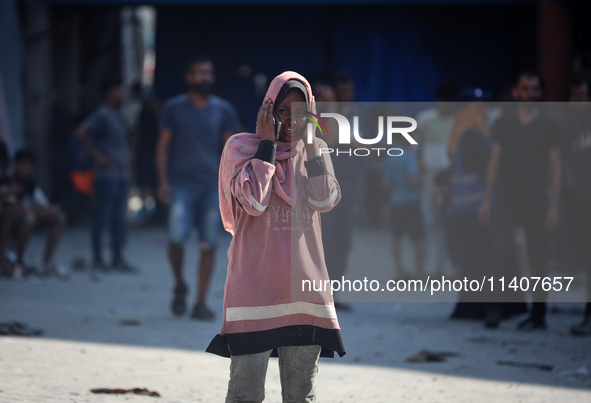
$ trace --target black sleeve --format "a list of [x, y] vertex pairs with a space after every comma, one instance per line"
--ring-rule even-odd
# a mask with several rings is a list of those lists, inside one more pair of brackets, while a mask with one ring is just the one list
[[273, 165], [275, 164], [276, 146], [277, 148], [276, 142], [269, 140], [262, 140], [259, 144], [257, 151], [254, 156], [254, 158], [267, 162]]
[[307, 161], [303, 161], [306, 168], [309, 178], [322, 175], [329, 174], [327, 169], [325, 160], [322, 155], [318, 155], [311, 158]]
[[483, 133], [476, 129], [470, 129], [464, 133], [460, 142], [460, 145], [462, 149], [462, 166], [466, 172], [475, 173], [485, 178], [488, 161], [491, 153], [491, 149], [487, 142]]

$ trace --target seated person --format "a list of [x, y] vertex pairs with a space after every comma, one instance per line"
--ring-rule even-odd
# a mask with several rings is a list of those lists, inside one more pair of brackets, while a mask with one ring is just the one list
[[[56, 247], [66, 223], [65, 216], [58, 206], [51, 205], [48, 199], [42, 190], [34, 181], [34, 173], [36, 158], [31, 151], [23, 149], [16, 152], [14, 164], [14, 174], [10, 177], [8, 185], [12, 193], [7, 198], [4, 209], [4, 218], [0, 245], [4, 246], [13, 228], [17, 233], [17, 256], [14, 271], [17, 276], [26, 275], [27, 270], [24, 264], [24, 255], [30, 235], [38, 222], [45, 224], [49, 229], [43, 260], [41, 274], [51, 274], [66, 275], [65, 270], [55, 265], [53, 259]], [[0, 251], [2, 256], [5, 251]]]

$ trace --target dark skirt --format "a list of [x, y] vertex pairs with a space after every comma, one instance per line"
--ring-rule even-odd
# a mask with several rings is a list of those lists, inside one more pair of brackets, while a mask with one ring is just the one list
[[216, 335], [210, 343], [206, 350], [207, 352], [219, 355], [225, 357], [248, 354], [255, 354], [270, 350], [273, 350], [271, 357], [277, 357], [277, 347], [316, 345], [320, 345], [322, 349], [320, 356], [323, 357], [333, 358], [335, 352], [342, 357], [346, 353], [340, 330], [338, 329], [327, 329], [309, 325], [295, 325], [255, 332], [235, 333], [222, 335], [220, 334]]

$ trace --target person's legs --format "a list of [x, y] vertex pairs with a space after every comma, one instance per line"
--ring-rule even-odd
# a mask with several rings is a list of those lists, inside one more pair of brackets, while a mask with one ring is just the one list
[[109, 216], [113, 207], [113, 191], [114, 189], [112, 181], [108, 179], [95, 179], [93, 186], [93, 212], [91, 237], [93, 252], [94, 266], [104, 266], [104, 261], [102, 257], [102, 242], [103, 232]]
[[395, 271], [396, 279], [403, 279], [406, 277], [404, 268], [403, 267], [402, 258], [401, 253], [402, 255], [401, 247], [403, 238], [398, 236], [393, 237], [393, 252], [395, 264]]
[[[489, 263], [489, 252], [491, 244], [489, 238], [484, 234], [489, 230], [479, 220], [476, 211], [455, 213], [453, 217], [454, 232], [453, 237], [456, 239], [447, 238], [455, 244], [456, 249], [454, 260], [460, 269], [457, 274], [456, 279], [462, 279], [465, 277], [469, 279], [481, 279], [486, 271], [486, 267]], [[487, 312], [487, 305], [482, 301], [486, 301], [486, 290], [478, 293], [462, 291], [458, 292], [458, 299], [454, 309], [451, 315], [451, 319], [460, 319], [479, 320], [484, 318]]]
[[402, 206], [392, 205], [390, 208], [390, 228], [393, 239], [392, 245], [392, 249], [395, 266], [395, 273], [396, 279], [402, 279], [407, 277], [403, 266], [402, 253], [402, 244], [405, 231], [404, 224], [404, 212]]
[[[584, 218], [583, 221], [583, 227], [584, 225], [582, 240], [585, 246], [582, 251], [584, 269], [584, 273], [586, 277], [586, 292], [587, 300], [585, 310], [585, 320], [591, 323], [591, 248], [587, 247], [591, 244], [591, 210], [588, 203], [580, 203], [580, 209], [577, 209], [582, 212]], [[591, 326], [588, 327], [591, 334]]]
[[497, 275], [516, 276], [516, 261], [513, 237], [513, 230], [516, 224], [513, 210], [508, 202], [499, 199], [493, 209], [491, 220], [492, 249], [491, 254], [491, 271]]
[[[496, 278], [494, 273], [490, 268], [490, 252], [491, 242], [489, 228], [483, 225], [480, 221], [476, 212], [463, 213], [463, 247], [465, 248], [463, 265], [464, 271], [463, 275], [469, 279]], [[484, 324], [486, 328], [493, 329], [498, 327], [502, 319], [501, 310], [501, 306], [495, 298], [494, 294], [486, 287], [481, 291], [474, 293], [466, 293], [471, 300], [471, 310], [475, 315], [475, 319], [484, 319]]]
[[424, 277], [423, 267], [424, 247], [424, 224], [420, 206], [418, 202], [417, 203], [409, 205], [405, 215], [405, 219], [407, 222], [406, 228], [414, 244], [414, 253], [415, 267], [414, 274], [416, 279], [423, 279]]
[[[498, 198], [493, 208], [490, 226], [490, 231], [492, 245], [490, 251], [490, 261], [482, 266], [485, 275], [489, 277], [493, 275], [495, 280], [504, 276], [507, 278], [512, 278], [517, 275], [517, 264], [513, 234], [516, 223], [516, 219], [512, 206], [508, 200]], [[501, 309], [505, 296], [497, 287], [495, 291], [483, 297], [489, 300], [487, 306], [487, 312], [485, 316], [485, 325], [489, 328], [497, 328], [500, 322], [499, 313]]]
[[316, 402], [316, 389], [315, 385], [321, 348], [318, 344], [309, 346], [290, 346], [278, 348], [280, 376], [282, 389], [282, 397], [284, 403], [311, 403]]
[[583, 200], [573, 203], [573, 209], [572, 214], [580, 221], [580, 229], [579, 233], [581, 250], [579, 251], [584, 269], [583, 273], [586, 277], [586, 291], [587, 301], [585, 305], [585, 309], [582, 322], [572, 326], [570, 330], [572, 335], [581, 336], [591, 336], [591, 253], [591, 249], [587, 246], [591, 244], [591, 209], [589, 209], [589, 200]]
[[435, 217], [433, 205], [433, 197], [434, 199], [433, 191], [424, 189], [421, 195], [420, 206], [424, 229], [424, 247], [425, 251], [424, 256], [424, 267], [430, 269], [436, 266], [437, 253], [437, 237], [435, 225]]
[[437, 251], [438, 249], [436, 272], [442, 275], [449, 272], [450, 268], [455, 273], [455, 269], [447, 236], [449, 231], [447, 227], [448, 221], [448, 217], [446, 217], [446, 213], [443, 205], [439, 205], [434, 213], [438, 215], [438, 226], [437, 231], [438, 233], [437, 238], [438, 246]]
[[201, 304], [205, 303], [206, 298], [213, 269], [215, 253], [215, 247], [210, 247], [206, 249], [201, 249], [201, 254], [198, 266], [198, 290], [196, 304]]
[[168, 231], [169, 242], [168, 249], [168, 255], [176, 285], [179, 286], [185, 284], [183, 279], [184, 249], [184, 243], [189, 237], [194, 215], [193, 201], [190, 192], [178, 187], [174, 187], [171, 194], [171, 202], [169, 208]]
[[272, 350], [256, 354], [249, 354], [245, 355], [231, 356], [230, 371], [230, 379], [228, 385], [228, 389], [225, 401], [227, 403], [241, 402], [246, 403], [250, 402], [255, 403], [262, 402], [265, 397], [265, 392], [264, 388], [269, 358], [271, 354]]
[[124, 263], [123, 250], [126, 239], [126, 231], [127, 227], [126, 223], [127, 207], [127, 203], [129, 191], [129, 185], [128, 181], [119, 179], [119, 180], [114, 181], [113, 206], [109, 220], [110, 224], [112, 256], [112, 263], [114, 267], [123, 266], [128, 266]]
[[581, 258], [583, 269], [583, 273], [586, 278], [586, 290], [587, 302], [585, 308], [585, 317], [591, 321], [591, 248], [588, 246], [591, 245], [591, 210], [589, 207], [591, 204], [591, 200], [587, 199], [582, 200], [577, 200], [577, 202], [573, 204], [573, 209], [572, 213], [577, 217], [580, 223], [580, 229], [578, 232], [580, 240], [579, 247], [579, 254]]
[[421, 280], [425, 277], [422, 270], [423, 265], [424, 247], [424, 242], [422, 238], [414, 240], [414, 242], [415, 268], [415, 273], [416, 278]]
[[198, 268], [198, 291], [196, 301], [195, 308], [191, 317], [195, 319], [202, 319], [206, 320], [213, 319], [213, 312], [206, 307], [205, 303], [214, 266], [215, 250], [218, 243], [221, 223], [221, 217], [219, 211], [219, 202], [217, 189], [201, 189], [199, 197], [195, 207], [195, 222], [198, 230], [199, 240], [200, 258]]
[[[531, 267], [532, 275], [544, 278], [548, 273], [548, 231], [545, 225], [545, 218], [546, 210], [545, 201], [536, 203], [527, 203], [522, 210], [523, 224], [526, 237], [526, 241], [527, 257]], [[532, 327], [537, 328], [545, 328], [546, 302], [546, 294], [540, 286], [533, 293], [533, 302], [530, 317], [525, 321], [520, 324], [520, 328]]]
[[171, 202], [169, 207], [168, 230], [168, 234], [169, 240], [167, 253], [174, 280], [174, 296], [171, 308], [175, 315], [180, 315], [184, 314], [186, 307], [185, 297], [187, 292], [187, 286], [183, 277], [184, 253], [184, 243], [189, 237], [194, 215], [193, 199], [190, 191], [177, 187], [173, 187], [171, 195]]
[[453, 273], [452, 274], [454, 278], [459, 279], [461, 274], [461, 266], [460, 262], [461, 250], [463, 246], [460, 239], [457, 220], [458, 214], [454, 212], [445, 212], [443, 216], [444, 218], [444, 224], [446, 247], [449, 252], [449, 256], [451, 261]]
[[17, 241], [17, 264], [24, 264], [24, 255], [31, 233], [35, 227], [36, 221], [35, 215], [32, 211], [26, 210], [23, 214], [23, 218], [21, 222], [18, 230]]
[[167, 252], [169, 261], [171, 265], [172, 270], [175, 283], [175, 287], [182, 287], [185, 285], [183, 277], [182, 269], [184, 261], [184, 248], [182, 242], [181, 244], [170, 242], [169, 243]]
[[66, 224], [66, 218], [64, 213], [58, 208], [54, 206], [50, 206], [45, 208], [35, 209], [34, 213], [37, 219], [47, 223], [50, 227], [47, 237], [43, 259], [43, 264], [47, 266], [52, 263], [53, 257], [58, 243], [61, 237], [61, 235]]
[[576, 205], [571, 192], [566, 189], [560, 193], [559, 215], [560, 219], [557, 229], [557, 244], [559, 263], [567, 272], [571, 273], [579, 268], [581, 261], [579, 252], [580, 250], [581, 241], [578, 235], [581, 223], [576, 211]]
[[6, 255], [7, 251], [7, 246], [10, 235], [10, 232], [12, 228], [15, 212], [13, 207], [9, 206], [2, 206], [2, 211], [0, 225], [0, 274], [7, 276], [11, 274], [11, 270], [8, 263]]

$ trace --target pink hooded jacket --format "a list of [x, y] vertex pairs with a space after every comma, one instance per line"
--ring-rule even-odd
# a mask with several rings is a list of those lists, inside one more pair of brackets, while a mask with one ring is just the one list
[[[253, 157], [261, 140], [258, 133], [240, 133], [231, 137], [224, 146], [219, 173], [219, 185], [220, 207], [224, 228], [234, 236], [227, 254], [229, 260], [224, 300], [224, 317], [221, 335], [237, 333], [262, 331], [295, 325], [309, 325], [329, 329], [340, 329], [329, 287], [325, 290], [317, 291], [308, 284], [327, 284], [328, 278], [322, 243], [320, 213], [330, 211], [340, 200], [340, 190], [329, 155], [323, 154], [329, 174], [308, 178], [304, 162], [308, 159], [304, 142], [300, 140], [294, 144], [278, 141], [275, 165]], [[310, 104], [314, 101], [310, 86], [305, 78], [294, 72], [284, 72], [272, 81], [265, 97], [274, 102], [282, 86], [290, 79], [296, 79], [304, 83]], [[320, 147], [328, 147], [323, 140], [315, 138]], [[304, 280], [316, 280], [306, 284]]]

